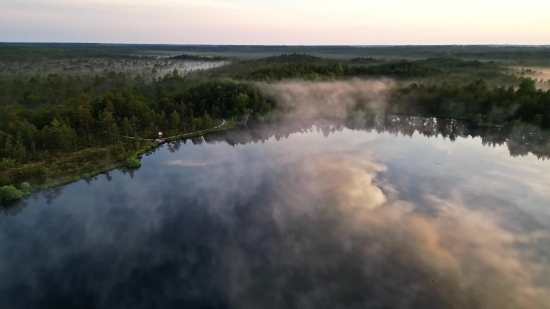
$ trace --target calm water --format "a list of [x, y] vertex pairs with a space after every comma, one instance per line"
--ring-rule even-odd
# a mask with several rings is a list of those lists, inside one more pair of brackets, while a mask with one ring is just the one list
[[387, 118], [385, 123], [376, 122], [331, 126], [327, 123], [271, 127], [222, 134], [165, 146], [143, 158], [143, 168], [133, 172], [120, 170], [44, 192], [5, 208], [0, 216], [0, 308], [550, 308], [550, 161], [544, 161], [546, 147], [539, 137], [530, 135], [504, 136], [496, 130], [477, 132], [455, 121], [418, 118]]

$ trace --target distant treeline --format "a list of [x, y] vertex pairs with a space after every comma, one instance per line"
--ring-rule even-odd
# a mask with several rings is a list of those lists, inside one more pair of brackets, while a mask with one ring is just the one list
[[472, 68], [499, 68], [498, 62], [492, 61], [467, 60], [459, 58], [449, 57], [437, 57], [411, 61], [406, 59], [396, 60], [390, 60], [368, 57], [359, 57], [348, 60], [337, 60], [329, 58], [322, 58], [307, 54], [300, 54], [294, 53], [292, 54], [285, 54], [257, 59], [255, 62], [269, 64], [285, 64], [296, 63], [321, 64], [324, 62], [328, 62], [332, 64], [339, 62], [352, 65], [372, 65], [386, 62], [390, 63], [395, 62], [408, 62], [420, 65], [433, 67], [441, 69]]
[[130, 49], [107, 45], [97, 44], [42, 44], [38, 43], [34, 44], [14, 43], [0, 43], [0, 61], [6, 62], [11, 61], [28, 61], [40, 59], [73, 59], [96, 58], [108, 58], [119, 59], [140, 58], [140, 55], [133, 53]]
[[7, 60], [22, 60], [32, 58], [75, 58], [98, 57], [119, 57], [125, 55], [154, 55], [154, 52], [187, 53], [230, 53], [236, 57], [253, 56], [261, 54], [320, 54], [351, 58], [364, 57], [392, 59], [422, 59], [440, 57], [444, 57], [484, 60], [502, 60], [520, 62], [530, 62], [550, 64], [550, 46], [515, 46], [475, 45], [465, 46], [453, 45], [431, 46], [295, 46], [199, 45], [159, 45], [117, 44], [51, 43], [0, 43], [0, 59]]
[[417, 64], [435, 67], [442, 69], [470, 68], [499, 68], [498, 63], [494, 61], [465, 60], [464, 59], [448, 57], [437, 57], [435, 58], [429, 58], [415, 61]]
[[350, 64], [373, 64], [383, 62], [385, 61], [381, 59], [377, 59], [370, 57], [356, 57], [358, 58], [354, 58], [349, 61]]
[[[206, 45], [195, 45], [193, 46], [185, 46], [180, 48], [188, 52], [229, 53], [236, 55], [274, 54], [289, 54], [293, 53], [312, 54], [339, 55], [340, 57], [347, 56], [351, 58], [360, 57], [366, 57], [392, 59], [415, 59], [438, 58], [460, 58], [476, 60], [500, 60], [522, 62], [520, 61], [535, 62], [542, 62], [550, 64], [550, 46], [476, 45], [451, 45], [417, 46], [413, 45], [405, 46], [270, 46]], [[162, 50], [163, 46], [158, 46], [158, 50]], [[169, 48], [178, 49], [177, 45]]]
[[199, 61], [226, 61], [230, 59], [226, 57], [214, 56], [205, 56], [195, 55], [181, 54], [170, 58], [180, 60]]
[[409, 61], [404, 60], [402, 61], [391, 62], [368, 66], [362, 65], [356, 65], [352, 66], [345, 64], [337, 63], [333, 65], [319, 65], [304, 63], [291, 63], [271, 66], [254, 71], [248, 77], [254, 80], [271, 80], [294, 79], [319, 80], [333, 78], [339, 78], [369, 76], [388, 76], [401, 78], [426, 77], [437, 75], [442, 73], [440, 69], [425, 66]]
[[517, 81], [515, 77], [504, 73], [505, 69], [500, 62], [489, 61], [467, 60], [456, 58], [431, 58], [420, 60], [389, 60], [370, 58], [356, 58], [349, 60], [339, 60], [327, 58], [320, 58], [312, 55], [292, 53], [245, 61], [240, 61], [229, 66], [213, 70], [209, 75], [216, 77], [222, 76], [245, 80], [268, 81], [278, 81], [284, 79], [323, 80], [336, 79], [343, 79], [353, 77], [371, 77], [386, 76], [400, 79], [413, 78], [425, 78], [430, 77], [441, 78], [450, 76], [456, 80], [468, 82], [475, 78], [486, 78], [509, 84]]
[[269, 64], [282, 63], [316, 63], [325, 60], [322, 58], [307, 54], [300, 54], [294, 53], [292, 54], [285, 54], [263, 58], [259, 59], [258, 62], [264, 62]]

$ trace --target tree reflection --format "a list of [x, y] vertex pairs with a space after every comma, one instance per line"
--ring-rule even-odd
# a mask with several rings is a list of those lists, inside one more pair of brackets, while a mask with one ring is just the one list
[[237, 128], [230, 131], [212, 133], [204, 137], [205, 143], [215, 143], [224, 142], [232, 146], [253, 143], [264, 142], [272, 138], [277, 140], [286, 139], [292, 134], [305, 133], [312, 129], [322, 133], [326, 137], [347, 128], [354, 131], [375, 132], [379, 134], [386, 133], [411, 137], [416, 133], [429, 138], [440, 136], [453, 142], [460, 138], [480, 138], [484, 146], [501, 146], [505, 144], [508, 148], [510, 155], [514, 157], [532, 154], [543, 160], [550, 158], [550, 135], [540, 131], [510, 131], [497, 127], [485, 127], [473, 126], [468, 122], [454, 119], [430, 117], [410, 116], [374, 116], [366, 118], [350, 118], [345, 121], [331, 120], [317, 120], [307, 121], [302, 119], [283, 123], [264, 124], [242, 128]]
[[133, 180], [135, 173], [135, 172], [139, 170], [139, 168], [129, 168], [123, 167], [119, 169], [120, 171], [123, 175], [127, 175], [128, 174]]
[[46, 198], [46, 203], [49, 205], [51, 205], [54, 200], [61, 196], [65, 187], [66, 186], [58, 186], [56, 187], [48, 188], [42, 191], [42, 195]]
[[[51, 205], [55, 200], [61, 196], [66, 185], [54, 186], [56, 187], [47, 188], [38, 192], [33, 193], [20, 199], [14, 201], [4, 202], [0, 202], [0, 213], [4, 213], [8, 215], [14, 216], [22, 212], [24, 208], [28, 205], [27, 201], [32, 198], [32, 199], [37, 200], [41, 196], [45, 198], [47, 205]], [[112, 171], [103, 173], [90, 177], [82, 178], [86, 182], [88, 186], [94, 181], [100, 180], [98, 176], [103, 175], [109, 183], [113, 178], [111, 175]], [[123, 175], [127, 175], [133, 178], [135, 174], [140, 168], [134, 169], [123, 167], [118, 169]]]
[[[24, 208], [28, 206], [28, 204], [25, 199], [21, 199], [13, 201], [10, 202], [6, 202], [3, 206], [0, 206], [0, 213], [4, 213], [9, 216], [15, 216], [19, 214], [23, 211]], [[2, 222], [0, 219], [0, 223]]]
[[170, 153], [174, 153], [179, 151], [181, 147], [182, 143], [186, 142], [185, 141], [179, 140], [177, 141], [167, 143], [167, 147], [170, 152]]

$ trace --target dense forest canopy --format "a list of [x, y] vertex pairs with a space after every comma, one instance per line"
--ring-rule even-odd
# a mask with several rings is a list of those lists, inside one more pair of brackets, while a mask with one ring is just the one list
[[320, 80], [341, 79], [356, 77], [363, 77], [370, 78], [382, 76], [391, 77], [403, 80], [412, 79], [419, 80], [426, 83], [436, 83], [444, 80], [457, 84], [467, 84], [476, 79], [483, 78], [488, 80], [491, 85], [517, 85], [520, 77], [530, 73], [526, 70], [520, 71], [511, 70], [501, 62], [489, 61], [468, 60], [446, 57], [415, 60], [392, 60], [360, 57], [347, 60], [339, 60], [332, 58], [321, 58], [306, 54], [299, 54], [293, 53], [267, 57], [254, 60], [242, 60], [234, 63], [230, 66], [220, 67], [210, 71], [208, 76], [212, 78], [227, 77], [242, 80], [249, 80], [278, 81], [284, 79]]
[[306, 63], [293, 63], [271, 66], [257, 70], [251, 73], [250, 78], [257, 80], [277, 80], [297, 78], [308, 80], [314, 80], [336, 78], [371, 76], [386, 76], [400, 78], [425, 77], [432, 76], [442, 73], [439, 69], [423, 66], [413, 62], [404, 60], [368, 66], [363, 65], [355, 66], [350, 66], [345, 64], [337, 63], [333, 65], [318, 65]]
[[430, 66], [438, 68], [448, 68], [446, 69], [455, 68], [498, 68], [497, 62], [493, 61], [466, 60], [458, 58], [446, 57], [439, 57], [435, 58], [429, 58], [416, 61], [417, 64], [423, 65]]
[[300, 54], [295, 53], [291, 54], [285, 54], [263, 58], [262, 58], [257, 61], [262, 61], [270, 64], [281, 63], [314, 63], [319, 62], [323, 60], [322, 58], [307, 54]]
[[397, 113], [447, 116], [467, 119], [477, 122], [489, 120], [493, 123], [508, 123], [508, 127], [521, 122], [530, 124], [543, 129], [550, 129], [550, 90], [546, 91], [536, 89], [534, 80], [527, 78], [522, 80], [518, 88], [504, 86], [491, 88], [485, 80], [477, 80], [465, 86], [460, 86], [444, 83], [440, 86], [434, 85], [429, 86], [413, 83], [410, 87], [403, 88], [396, 92], [386, 113]]
[[370, 57], [357, 57], [352, 59], [348, 62], [351, 64], [373, 64], [383, 62], [385, 61], [383, 60]]
[[[109, 132], [109, 140], [117, 141], [117, 134], [122, 133], [127, 136], [153, 137], [159, 131], [165, 131], [169, 133], [186, 132], [206, 128], [212, 125], [214, 119], [229, 119], [252, 113], [264, 114], [271, 110], [271, 104], [261, 97], [252, 85], [227, 81], [215, 81], [202, 83], [196, 86], [188, 87], [184, 79], [178, 76], [176, 70], [171, 77], [165, 78], [155, 84], [129, 83], [117, 75], [105, 80], [86, 80], [74, 78], [64, 78], [54, 75], [43, 78], [34, 78], [24, 89], [18, 88], [19, 84], [12, 83], [3, 87], [4, 97], [10, 97], [4, 103], [0, 117], [0, 141], [2, 145], [11, 144], [23, 146], [25, 152], [47, 150], [57, 150], [77, 147], [81, 144], [100, 143], [105, 132]], [[53, 128], [66, 130], [71, 136], [63, 146], [61, 142], [51, 142], [47, 133]], [[12, 147], [4, 147], [3, 156], [14, 157]], [[17, 157], [22, 160], [22, 156]]]
[[[45, 77], [33, 77], [28, 81], [16, 81], [0, 83], [0, 92], [3, 98], [0, 115], [0, 159], [1, 163], [0, 186], [26, 179], [26, 175], [32, 172], [8, 171], [22, 164], [26, 166], [32, 163], [52, 160], [91, 148], [112, 148], [114, 158], [123, 159], [127, 152], [139, 148], [139, 138], [155, 138], [158, 132], [163, 132], [168, 137], [208, 129], [220, 124], [222, 119], [230, 121], [246, 115], [260, 119], [271, 111], [274, 103], [262, 96], [252, 84], [234, 82], [230, 80], [216, 80], [197, 83], [181, 77], [175, 69], [171, 74], [153, 83], [146, 83], [139, 79], [127, 80], [123, 74], [110, 74], [106, 77], [98, 78], [63, 77], [58, 75], [49, 75]], [[51, 172], [50, 165], [32, 169], [46, 176]], [[100, 157], [91, 158], [85, 160], [105, 160]], [[101, 157], [108, 154], [100, 152]]]

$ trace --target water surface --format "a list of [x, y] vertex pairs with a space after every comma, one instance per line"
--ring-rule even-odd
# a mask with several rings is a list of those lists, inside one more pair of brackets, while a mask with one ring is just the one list
[[0, 308], [550, 308], [550, 168], [545, 153], [546, 145], [538, 135], [506, 135], [496, 129], [478, 131], [453, 120], [394, 117], [367, 123], [336, 125], [329, 122], [266, 127], [219, 134], [164, 146], [144, 158], [138, 171], [116, 170], [91, 179], [45, 191], [5, 208], [0, 219]]

